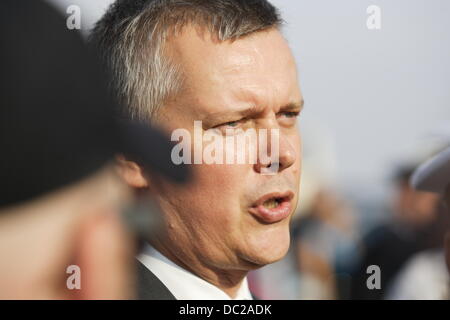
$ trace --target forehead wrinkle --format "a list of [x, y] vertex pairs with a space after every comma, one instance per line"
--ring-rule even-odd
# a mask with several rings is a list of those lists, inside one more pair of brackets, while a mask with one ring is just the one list
[[[291, 85], [295, 85], [298, 81], [297, 74], [291, 78], [291, 72], [295, 72], [297, 71], [288, 70], [276, 72], [270, 72], [269, 74], [265, 74], [264, 69], [268, 67], [262, 64], [262, 60], [259, 66], [256, 58], [251, 58], [246, 61], [253, 61], [251, 66], [248, 64], [237, 65], [227, 70], [232, 71], [230, 70], [236, 71], [232, 74], [228, 74], [229, 78], [223, 80], [233, 85], [232, 94], [233, 98], [239, 101], [256, 105], [278, 106], [292, 101], [279, 101], [280, 97], [282, 100], [284, 95]], [[246, 71], [246, 67], [250, 67]], [[285, 82], [288, 80], [289, 76], [289, 82]]]
[[237, 72], [241, 72], [242, 68], [246, 68], [250, 67], [250, 68], [257, 63], [255, 57], [249, 54], [234, 53], [234, 54], [228, 56], [227, 60], [224, 65], [222, 70], [226, 74], [234, 74]]
[[241, 102], [239, 103], [244, 104], [250, 105], [254, 112], [261, 113], [266, 113], [274, 110], [278, 112], [278, 111], [283, 105], [291, 103], [293, 101], [282, 101], [285, 99], [281, 96], [279, 87], [273, 83], [277, 83], [273, 79], [269, 79], [263, 84], [257, 84], [253, 85], [249, 84], [244, 86], [242, 85], [237, 87], [233, 92], [233, 98]]
[[[254, 71], [258, 71], [264, 68], [266, 64], [264, 62], [265, 58], [258, 45], [251, 43], [251, 48], [243, 48], [237, 47], [232, 50], [225, 56], [223, 69], [224, 73], [235, 73], [236, 71], [241, 72], [243, 68], [254, 69]], [[250, 44], [246, 43], [247, 47]]]

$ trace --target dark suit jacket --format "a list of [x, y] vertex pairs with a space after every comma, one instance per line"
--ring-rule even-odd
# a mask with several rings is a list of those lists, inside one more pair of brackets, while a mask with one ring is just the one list
[[[147, 268], [141, 262], [137, 261], [137, 287], [138, 291], [137, 298], [139, 300], [176, 300], [176, 299], [166, 286]], [[256, 300], [258, 299], [252, 294], [253, 299]]]
[[137, 298], [140, 300], [176, 300], [176, 299], [165, 285], [147, 268], [141, 262], [137, 261], [137, 290], [138, 288]]

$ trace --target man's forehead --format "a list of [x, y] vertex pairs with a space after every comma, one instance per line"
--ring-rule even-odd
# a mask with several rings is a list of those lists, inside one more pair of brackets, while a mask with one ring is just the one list
[[216, 37], [208, 32], [199, 30], [193, 26], [186, 26], [181, 33], [169, 40], [167, 48], [168, 53], [177, 64], [190, 76], [214, 70], [219, 68], [222, 74], [234, 73], [248, 66], [255, 68], [259, 66], [264, 70], [270, 70], [271, 64], [278, 64], [278, 67], [295, 63], [287, 42], [279, 31], [273, 28], [268, 30], [256, 32], [253, 34], [234, 40], [218, 41]]
[[171, 51], [172, 57], [180, 66], [184, 75], [184, 92], [188, 94], [197, 112], [202, 113], [214, 114], [222, 112], [228, 109], [232, 111], [251, 108], [258, 106], [272, 106], [279, 107], [290, 104], [301, 104], [302, 99], [298, 84], [296, 66], [289, 48], [281, 33], [276, 30], [258, 32], [253, 35], [232, 41], [219, 42], [193, 28], [187, 28], [183, 33], [175, 38], [171, 44]]

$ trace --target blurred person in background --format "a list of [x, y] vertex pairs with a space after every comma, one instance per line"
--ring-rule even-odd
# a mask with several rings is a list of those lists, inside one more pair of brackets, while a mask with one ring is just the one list
[[[112, 88], [125, 104], [124, 115], [157, 124], [169, 132], [182, 128], [192, 137], [191, 141], [182, 141], [189, 150], [198, 150], [198, 144], [203, 148], [209, 144], [194, 132], [194, 121], [203, 121], [199, 134], [212, 133], [217, 140], [224, 141], [227, 129], [279, 129], [279, 159], [265, 164], [258, 156], [257, 163], [235, 164], [199, 164], [195, 166], [195, 181], [190, 188], [183, 189], [146, 174], [145, 170], [129, 159], [123, 161], [123, 175], [130, 186], [144, 193], [155, 195], [164, 219], [164, 233], [150, 241], [138, 258], [141, 263], [139, 274], [142, 299], [253, 299], [247, 281], [247, 273], [284, 257], [290, 244], [289, 223], [296, 206], [299, 186], [301, 157], [300, 138], [296, 120], [304, 104], [298, 81], [296, 65], [291, 51], [280, 31], [281, 20], [278, 11], [268, 1], [224, 0], [117, 0], [97, 24], [91, 36], [114, 79]], [[257, 142], [247, 140], [245, 148], [247, 160], [250, 147]], [[264, 175], [265, 170], [277, 167], [272, 175]]]
[[400, 270], [387, 289], [385, 299], [392, 300], [435, 300], [448, 299], [448, 285], [450, 280], [445, 261], [444, 248], [444, 239], [446, 234], [450, 229], [450, 216], [447, 210], [444, 206], [439, 206], [437, 210], [437, 217], [433, 223], [427, 228], [426, 232], [427, 236], [424, 245], [425, 249], [418, 252], [408, 259], [405, 264]]
[[[381, 299], [386, 298], [386, 293], [391, 286], [394, 280], [407, 261], [416, 253], [430, 247], [431, 243], [429, 230], [433, 227], [438, 215], [438, 209], [439, 198], [434, 194], [415, 190], [409, 185], [409, 180], [416, 166], [407, 164], [398, 169], [394, 177], [395, 189], [391, 218], [369, 231], [362, 241], [362, 255], [357, 267], [352, 274], [350, 298], [355, 299]], [[368, 275], [367, 268], [372, 265], [379, 266], [381, 273], [381, 289], [368, 289], [367, 284]]]
[[430, 230], [431, 238], [433, 246], [429, 249], [418, 253], [410, 259], [391, 287], [387, 297], [389, 299], [415, 299], [419, 300], [426, 299], [432, 300], [445, 299], [450, 299], [450, 279], [449, 275], [450, 265], [450, 158], [450, 148], [446, 147], [420, 166], [414, 173], [411, 180], [412, 186], [416, 189], [425, 192], [431, 192], [440, 196], [442, 202], [438, 212], [438, 218]]
[[333, 191], [326, 189], [321, 189], [314, 197], [308, 211], [294, 225], [294, 236], [298, 271], [300, 276], [300, 299], [340, 299], [347, 289], [346, 277], [349, 273], [356, 258], [357, 240], [357, 231], [354, 218], [353, 210], [347, 202]]
[[302, 190], [300, 201], [299, 211], [292, 223], [293, 242], [292, 247], [295, 267], [299, 278], [297, 283], [298, 289], [296, 299], [340, 299], [345, 288], [345, 279], [357, 256], [358, 232], [353, 204], [341, 195], [336, 187], [337, 161], [337, 156], [334, 135], [319, 120], [314, 123], [310, 120], [307, 125], [302, 128], [304, 136], [304, 158], [302, 178], [302, 184], [308, 186], [307, 190]]
[[[158, 169], [175, 178], [179, 177], [179, 169], [170, 166], [162, 156], [156, 157], [154, 153], [165, 152], [170, 159], [170, 145], [160, 134], [143, 126], [131, 123], [120, 125], [113, 117], [116, 104], [109, 98], [98, 63], [85, 47], [78, 33], [67, 29], [64, 18], [46, 3], [34, 0], [26, 1], [5, 0], [0, 2], [0, 148], [0, 299], [127, 299], [135, 297], [135, 269], [133, 257], [135, 253], [134, 233], [124, 221], [123, 212], [133, 207], [135, 198], [132, 191], [119, 176], [114, 161], [116, 153], [124, 153], [140, 159], [145, 167]], [[138, 144], [129, 145], [136, 135], [145, 141], [145, 148]]]

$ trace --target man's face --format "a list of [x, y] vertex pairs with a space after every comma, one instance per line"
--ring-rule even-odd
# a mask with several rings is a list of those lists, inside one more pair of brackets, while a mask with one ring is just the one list
[[[185, 77], [184, 89], [161, 109], [156, 122], [170, 132], [179, 128], [187, 129], [191, 134], [193, 151], [194, 140], [202, 137], [194, 137], [194, 121], [202, 121], [202, 132], [213, 132], [217, 139], [225, 139], [227, 129], [279, 129], [279, 170], [272, 175], [263, 174], [261, 164], [193, 164], [194, 180], [189, 186], [177, 186], [161, 181], [150, 183], [163, 212], [166, 223], [164, 246], [179, 259], [185, 262], [193, 258], [210, 267], [222, 269], [249, 270], [281, 259], [289, 247], [289, 221], [297, 203], [301, 161], [301, 141], [296, 121], [303, 104], [303, 99], [299, 88], [295, 62], [287, 43], [278, 30], [260, 32], [233, 42], [220, 42], [212, 40], [209, 35], [201, 35], [193, 28], [188, 28], [169, 43], [169, 55], [180, 65]], [[259, 202], [276, 198], [279, 202], [265, 203], [266, 210], [258, 206]], [[204, 149], [209, 143], [202, 143]]]

